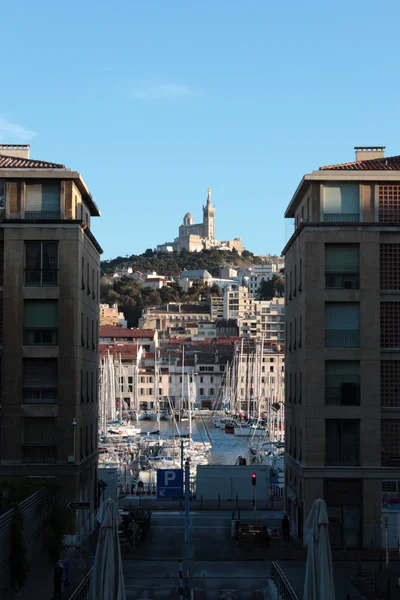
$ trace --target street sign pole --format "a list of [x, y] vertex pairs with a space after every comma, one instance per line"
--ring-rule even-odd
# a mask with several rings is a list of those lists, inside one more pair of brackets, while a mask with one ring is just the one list
[[184, 504], [185, 512], [185, 543], [188, 543], [190, 541], [189, 538], [190, 533], [189, 530], [189, 507], [190, 501], [189, 503], [190, 493], [190, 465], [188, 459], [185, 464], [185, 500]]

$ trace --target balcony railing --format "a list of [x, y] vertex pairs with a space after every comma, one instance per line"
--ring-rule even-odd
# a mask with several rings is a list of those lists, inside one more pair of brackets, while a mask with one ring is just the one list
[[92, 567], [89, 572], [85, 576], [79, 585], [73, 593], [69, 598], [69, 600], [88, 600], [89, 596], [90, 586], [93, 569]]
[[59, 220], [60, 218], [60, 211], [25, 211], [24, 215], [26, 220]]
[[360, 380], [359, 375], [326, 375], [325, 392], [325, 404], [332, 406], [360, 406]]
[[298, 598], [292, 587], [281, 568], [277, 562], [273, 561], [271, 565], [271, 572], [270, 576], [276, 588], [277, 596], [280, 600], [298, 600]]
[[359, 273], [331, 273], [325, 272], [325, 287], [332, 289], [359, 289]]
[[33, 405], [52, 405], [57, 403], [57, 388], [47, 388], [43, 389], [33, 388], [27, 388], [26, 386], [23, 390], [23, 403]]
[[58, 286], [58, 269], [47, 270], [45, 269], [25, 269], [25, 286], [30, 287], [54, 287]]
[[323, 222], [360, 222], [360, 213], [323, 213]]
[[359, 445], [348, 445], [334, 446], [330, 445], [326, 446], [326, 466], [360, 466], [360, 449]]
[[23, 334], [23, 344], [29, 346], [56, 346], [58, 342], [58, 332], [57, 328], [25, 328]]
[[360, 348], [360, 329], [325, 329], [325, 348]]
[[22, 454], [21, 459], [22, 463], [27, 464], [53, 464], [57, 462], [57, 446], [29, 446], [27, 445], [22, 447]]

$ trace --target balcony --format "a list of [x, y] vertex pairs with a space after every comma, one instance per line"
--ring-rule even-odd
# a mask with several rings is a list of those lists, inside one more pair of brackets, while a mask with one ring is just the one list
[[325, 272], [325, 287], [331, 289], [359, 289], [359, 273], [329, 273]]
[[58, 220], [61, 218], [59, 209], [58, 211], [25, 211], [24, 216], [26, 220]]
[[55, 464], [57, 461], [57, 446], [32, 446], [26, 445], [22, 447], [21, 462], [25, 464]]
[[42, 389], [36, 388], [23, 388], [23, 404], [38, 405], [52, 405], [57, 404], [57, 388], [46, 388]]
[[40, 327], [38, 328], [30, 328], [24, 329], [23, 336], [23, 344], [27, 346], [56, 346], [58, 342], [58, 330], [55, 328], [48, 328]]
[[47, 270], [45, 269], [25, 269], [25, 287], [58, 287], [58, 269]]
[[360, 329], [325, 329], [325, 348], [360, 348]]
[[360, 446], [357, 444], [353, 444], [351, 445], [336, 445], [334, 446], [330, 445], [326, 446], [326, 466], [360, 466]]
[[359, 377], [358, 375], [332, 376], [327, 375], [325, 389], [325, 404], [328, 406], [360, 406], [360, 390]]
[[351, 223], [352, 222], [360, 222], [360, 213], [323, 213], [323, 221], [326, 222]]

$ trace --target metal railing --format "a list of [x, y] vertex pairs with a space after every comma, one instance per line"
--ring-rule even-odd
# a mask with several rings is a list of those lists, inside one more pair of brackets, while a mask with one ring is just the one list
[[325, 287], [331, 289], [359, 289], [359, 273], [333, 273], [325, 272]]
[[56, 346], [58, 342], [58, 332], [57, 328], [41, 327], [35, 328], [25, 328], [23, 334], [23, 344], [30, 346]]
[[326, 222], [360, 222], [360, 213], [359, 212], [355, 213], [323, 213], [323, 221]]
[[59, 210], [57, 211], [25, 211], [24, 216], [26, 220], [59, 220], [60, 218], [60, 212]]
[[326, 466], [360, 466], [360, 445], [333, 445], [326, 445]]
[[277, 562], [273, 561], [271, 565], [271, 571], [270, 576], [276, 587], [277, 591], [277, 596], [278, 600], [298, 600], [298, 596], [297, 596], [288, 580]]
[[25, 287], [54, 287], [58, 286], [58, 269], [25, 269]]
[[360, 329], [325, 329], [325, 348], [360, 348]]
[[87, 600], [89, 597], [89, 593], [92, 574], [94, 568], [91, 568], [79, 585], [73, 593], [69, 598], [69, 600]]
[[23, 388], [23, 404], [37, 404], [42, 405], [57, 404], [57, 388], [46, 388], [42, 389], [34, 388]]
[[57, 461], [57, 446], [22, 446], [22, 453], [21, 462], [24, 464], [55, 464]]
[[358, 374], [338, 375], [331, 375], [327, 374], [325, 384], [325, 404], [332, 406], [356, 406], [360, 405], [360, 377]]

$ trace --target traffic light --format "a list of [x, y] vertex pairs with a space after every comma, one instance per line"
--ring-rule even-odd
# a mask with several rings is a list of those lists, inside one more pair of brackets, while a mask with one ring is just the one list
[[256, 473], [252, 473], [252, 485], [255, 486], [256, 486], [256, 483], [257, 477]]

